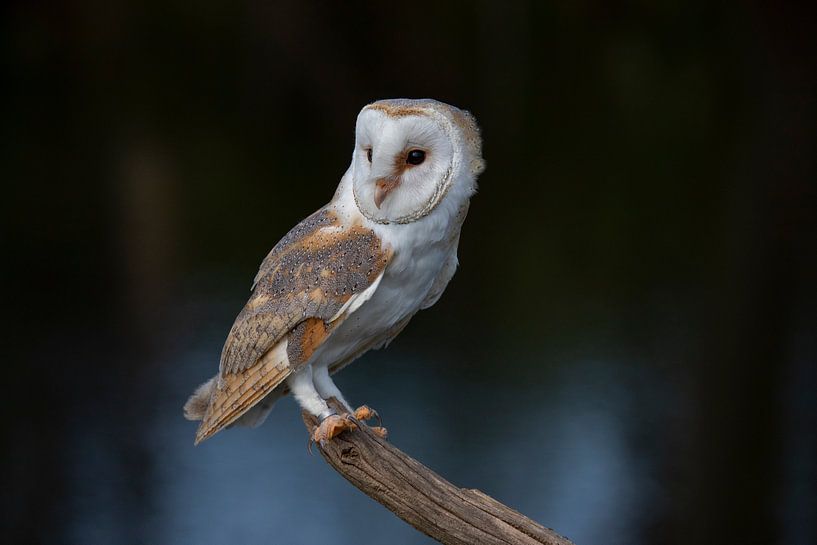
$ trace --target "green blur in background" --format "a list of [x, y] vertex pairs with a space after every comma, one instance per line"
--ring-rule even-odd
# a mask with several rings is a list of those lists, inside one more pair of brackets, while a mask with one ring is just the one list
[[1, 9], [0, 52], [6, 74], [2, 110], [5, 330], [3, 528], [8, 543], [381, 543], [429, 543], [305, 453], [306, 436], [291, 400], [283, 400], [259, 430], [229, 430], [198, 449], [191, 447], [195, 426], [181, 420], [181, 405], [195, 386], [214, 372], [222, 343], [263, 256], [293, 225], [329, 200], [351, 157], [356, 113], [370, 101], [391, 97], [435, 98], [472, 111], [482, 127], [487, 166], [463, 230], [459, 271], [438, 305], [419, 315], [388, 351], [371, 354], [338, 377], [341, 389], [379, 409], [399, 446], [462, 486], [479, 488], [584, 545], [595, 543], [816, 543], [817, 539], [817, 195], [817, 22], [812, 4], [763, 5], [753, 2], [493, 2], [414, 4], [371, 2], [84, 2], [11, 2]]

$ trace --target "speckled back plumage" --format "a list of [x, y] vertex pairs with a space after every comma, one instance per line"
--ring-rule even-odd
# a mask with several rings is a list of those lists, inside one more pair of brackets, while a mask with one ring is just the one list
[[386, 256], [380, 247], [380, 241], [371, 230], [360, 227], [329, 229], [338, 226], [337, 217], [331, 211], [321, 209], [298, 224], [277, 244], [263, 262], [254, 282], [253, 294], [235, 321], [222, 352], [220, 367], [222, 374], [243, 370], [254, 363], [285, 334], [306, 318], [318, 318], [329, 321], [351, 297], [361, 292], [372, 283], [385, 267]]
[[[277, 244], [263, 262], [254, 283], [252, 296], [236, 319], [223, 348], [219, 375], [209, 393], [210, 397], [196, 441], [205, 439], [232, 422], [304, 364], [317, 347], [342, 320], [337, 314], [349, 300], [369, 287], [382, 272], [388, 261], [388, 253], [382, 251], [379, 238], [370, 230], [362, 227], [340, 228], [335, 214], [325, 209], [321, 209], [298, 224]], [[277, 343], [286, 340], [286, 358], [263, 358]]]

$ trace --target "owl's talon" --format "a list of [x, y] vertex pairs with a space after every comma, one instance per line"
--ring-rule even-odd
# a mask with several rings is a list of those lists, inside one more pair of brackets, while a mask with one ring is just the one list
[[347, 413], [343, 415], [331, 415], [326, 417], [315, 429], [312, 436], [312, 441], [318, 444], [321, 448], [325, 447], [327, 442], [337, 436], [344, 431], [356, 429], [357, 426], [352, 417]]
[[388, 439], [388, 431], [385, 427], [379, 426], [374, 426], [369, 429], [379, 437], [384, 440]]
[[363, 405], [355, 410], [354, 416], [357, 420], [366, 421], [371, 419], [376, 418], [378, 423], [378, 427], [381, 426], [382, 422], [381, 418], [377, 411], [371, 408], [366, 405]]

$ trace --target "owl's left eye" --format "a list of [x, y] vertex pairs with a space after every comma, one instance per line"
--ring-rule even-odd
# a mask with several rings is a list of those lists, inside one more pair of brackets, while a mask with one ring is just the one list
[[372, 160], [373, 154], [372, 148], [370, 148], [366, 150], [368, 162], [369, 161], [371, 164]]
[[418, 165], [423, 163], [427, 154], [424, 151], [415, 149], [410, 151], [407, 156], [406, 162], [411, 165]]

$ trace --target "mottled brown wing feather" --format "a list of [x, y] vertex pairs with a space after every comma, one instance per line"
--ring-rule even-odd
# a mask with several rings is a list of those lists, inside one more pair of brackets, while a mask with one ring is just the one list
[[213, 435], [236, 420], [269, 393], [289, 375], [291, 370], [286, 359], [286, 339], [281, 344], [281, 348], [271, 350], [255, 365], [246, 370], [226, 375], [220, 375], [211, 396], [209, 404], [196, 435], [195, 442], [197, 444]]
[[219, 376], [197, 436], [198, 443], [237, 419], [308, 360], [314, 351], [329, 335], [342, 319], [332, 321], [351, 298], [361, 294], [380, 277], [391, 255], [381, 249], [381, 241], [371, 230], [356, 226], [343, 228], [330, 210], [322, 209], [300, 223], [281, 240], [265, 259], [255, 280], [252, 295], [231, 329], [222, 352]]

